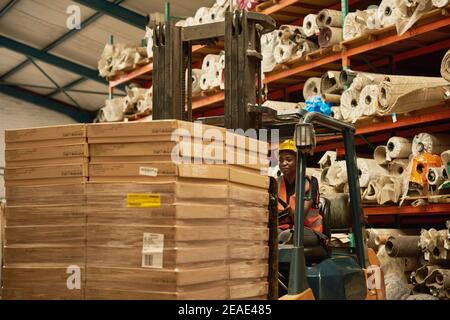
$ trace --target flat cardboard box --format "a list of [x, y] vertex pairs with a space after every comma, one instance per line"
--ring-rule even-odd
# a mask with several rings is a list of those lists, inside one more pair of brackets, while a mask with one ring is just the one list
[[228, 180], [228, 167], [221, 165], [179, 165], [169, 162], [152, 162], [148, 163], [125, 163], [103, 164], [89, 164], [89, 173], [92, 181], [95, 181], [92, 178], [96, 177], [127, 178], [132, 182], [135, 177], [146, 178], [150, 182], [155, 178], [169, 176], [174, 176], [184, 178], [224, 180]]
[[2, 295], [3, 300], [81, 300], [85, 298], [85, 294], [84, 290], [73, 290], [61, 289], [57, 290], [53, 288], [46, 290], [39, 287], [35, 288], [3, 288]]
[[254, 225], [259, 225], [257, 226], [263, 225], [267, 226], [268, 222], [269, 212], [267, 207], [246, 206], [240, 205], [232, 204], [228, 205], [229, 209], [229, 218], [233, 221], [246, 221]]
[[33, 167], [41, 166], [60, 165], [76, 165], [83, 164], [87, 165], [88, 161], [87, 157], [71, 157], [69, 158], [59, 158], [45, 159], [37, 160], [15, 161], [6, 161], [5, 165], [7, 169], [8, 168], [12, 168]]
[[229, 298], [229, 290], [224, 281], [214, 282], [214, 283], [203, 289], [189, 290], [182, 292], [162, 292], [142, 291], [132, 290], [134, 291], [116, 290], [106, 289], [102, 290], [89, 288], [86, 289], [86, 299], [89, 300], [224, 300]]
[[[5, 181], [5, 187], [7, 188], [15, 186], [20, 186], [24, 187], [29, 186], [47, 186], [51, 185], [72, 184], [83, 184], [88, 182], [88, 177], [71, 177], [69, 178], [44, 178], [40, 179], [20, 180], [13, 180]], [[46, 201], [42, 203], [47, 204]]]
[[[195, 268], [204, 267], [213, 264], [218, 264], [222, 265], [228, 257], [228, 248], [226, 244], [218, 245], [213, 245], [197, 244], [197, 246], [187, 247], [165, 248], [162, 253], [162, 261], [159, 265], [154, 265], [154, 269], [163, 268]], [[125, 247], [113, 246], [98, 246], [88, 245], [87, 250], [87, 258], [86, 262], [88, 266], [114, 267], [135, 268], [139, 268], [143, 267], [142, 243], [140, 246]]]
[[260, 280], [260, 281], [241, 284], [230, 285], [230, 299], [244, 299], [259, 296], [263, 296], [268, 294], [268, 282], [264, 280]]
[[244, 205], [243, 204], [252, 206], [267, 207], [269, 202], [269, 196], [268, 189], [263, 189], [251, 186], [241, 184], [233, 183], [229, 183], [229, 203], [237, 205]]
[[263, 259], [268, 259], [269, 253], [269, 248], [267, 245], [267, 241], [265, 243], [256, 244], [250, 243], [246, 244], [243, 242], [238, 243], [231, 241], [229, 246], [230, 250], [229, 254], [231, 260], [246, 260], [253, 261]]
[[255, 173], [254, 171], [246, 169], [230, 168], [230, 181], [236, 183], [253, 186], [261, 189], [268, 190], [270, 181], [268, 176], [265, 176], [258, 172]]
[[84, 223], [80, 225], [72, 225], [68, 226], [64, 225], [60, 226], [34, 226], [6, 227], [5, 230], [5, 246], [16, 245], [30, 246], [33, 245], [62, 245], [85, 246], [86, 236], [86, 227]]
[[47, 206], [32, 205], [28, 206], [6, 206], [6, 224], [10, 227], [18, 226], [59, 225], [80, 225], [86, 223], [86, 210], [85, 206], [79, 205], [49, 205]]
[[230, 280], [245, 279], [254, 279], [267, 278], [269, 268], [268, 263], [262, 260], [258, 261], [251, 261], [239, 262], [231, 263], [229, 267], [230, 269]]
[[9, 185], [6, 189], [5, 192], [7, 200], [9, 206], [38, 205], [70, 205], [68, 204], [83, 205], [85, 202], [85, 184], [75, 183], [76, 184], [39, 185], [35, 186], [31, 185], [25, 186], [13, 186]]
[[87, 267], [87, 287], [103, 290], [147, 291], [174, 292], [180, 290], [180, 287], [198, 285], [212, 283], [219, 281], [227, 280], [228, 276], [228, 266], [224, 265], [211, 267], [192, 269], [160, 269], [138, 268], [122, 268], [100, 267]]
[[142, 248], [144, 233], [151, 234], [164, 235], [163, 242], [163, 248], [172, 248], [181, 243], [193, 241], [199, 242], [202, 241], [217, 241], [222, 243], [228, 239], [228, 227], [224, 225], [185, 226], [170, 226], [148, 225], [120, 225], [104, 224], [100, 225], [88, 224], [87, 229], [87, 238], [88, 246], [107, 246], [105, 245], [128, 247], [133, 246]]
[[51, 246], [22, 245], [18, 246], [13, 245], [9, 246], [6, 246], [4, 252], [4, 264], [7, 266], [29, 264], [47, 264], [58, 263], [70, 265], [84, 265], [86, 260], [85, 253], [86, 249], [84, 245], [80, 246], [73, 246], [69, 245], [63, 246], [59, 245]]
[[[79, 290], [71, 290], [67, 288], [67, 280], [69, 276], [68, 271], [68, 265], [60, 264], [56, 264], [52, 265], [44, 265], [34, 266], [30, 265], [14, 266], [7, 266], [3, 267], [3, 289], [40, 289], [42, 293], [46, 293], [50, 295], [53, 290], [55, 296], [59, 296], [59, 292], [70, 295], [70, 291], [81, 291]], [[80, 284], [82, 289], [84, 289], [85, 277], [85, 270], [84, 266], [79, 266], [81, 279]]]
[[[185, 224], [194, 223], [198, 221], [212, 221], [220, 223], [222, 219], [227, 219], [229, 216], [228, 206], [223, 204], [209, 204], [187, 203], [178, 203], [174, 204], [164, 204], [157, 208], [128, 208], [125, 203], [122, 207], [117, 206], [99, 205], [90, 204], [86, 206], [85, 210], [89, 223], [96, 224], [132, 224], [141, 224], [146, 225], [153, 224], [164, 225]], [[236, 215], [243, 215], [236, 208]]]
[[87, 142], [83, 144], [67, 145], [61, 146], [41, 147], [29, 148], [10, 150], [5, 150], [5, 160], [8, 162], [20, 161], [33, 160], [40, 160], [56, 158], [66, 159], [74, 157], [88, 157], [88, 147]]
[[25, 148], [32, 148], [40, 146], [52, 146], [59, 145], [78, 144], [86, 142], [86, 126], [83, 124], [76, 124], [72, 125], [68, 125], [37, 128], [32, 128], [13, 130], [5, 130], [5, 138], [6, 150]]
[[5, 168], [5, 181], [27, 180], [31, 180], [63, 178], [84, 177], [88, 177], [88, 168], [86, 164], [79, 164], [75, 165], [62, 165], [40, 166], [34, 167], [12, 168]]

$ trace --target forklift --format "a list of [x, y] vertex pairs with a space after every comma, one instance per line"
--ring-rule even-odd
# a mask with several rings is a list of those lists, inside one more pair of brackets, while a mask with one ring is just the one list
[[[283, 278], [288, 278], [287, 294], [280, 298], [284, 300], [309, 300], [313, 299], [326, 300], [382, 300], [386, 298], [383, 278], [380, 263], [372, 249], [367, 249], [364, 236], [365, 232], [358, 175], [354, 145], [354, 134], [355, 130], [353, 126], [317, 112], [307, 112], [300, 109], [299, 114], [301, 119], [295, 126], [294, 140], [297, 149], [296, 168], [296, 207], [294, 228], [293, 243], [279, 247], [279, 264], [281, 273], [289, 274]], [[353, 239], [351, 247], [342, 248], [334, 248], [329, 245], [332, 231], [338, 231], [331, 224], [333, 212], [330, 200], [321, 196], [319, 211], [323, 219], [323, 234], [304, 228], [304, 202], [309, 199], [305, 193], [306, 169], [306, 154], [313, 153], [316, 143], [316, 136], [314, 125], [343, 134], [345, 153], [345, 159], [347, 168], [349, 189], [349, 207], [345, 204], [340, 207], [348, 208], [344, 214], [348, 214], [352, 226], [344, 231], [350, 231]], [[379, 277], [377, 283], [378, 287], [373, 283], [374, 277]], [[333, 201], [348, 201], [345, 197]]]
[[[277, 111], [271, 108], [262, 106], [263, 87], [261, 73], [262, 56], [260, 39], [262, 35], [275, 29], [276, 23], [271, 17], [259, 13], [236, 10], [225, 13], [225, 21], [190, 27], [179, 27], [170, 21], [153, 23], [154, 36], [153, 81], [153, 120], [172, 119], [192, 121], [192, 46], [216, 44], [220, 39], [224, 39], [225, 47], [225, 93], [224, 116], [199, 118], [205, 124], [221, 126], [230, 129], [256, 129], [276, 127], [291, 136], [294, 131], [298, 153], [297, 158], [297, 178], [296, 193], [297, 199], [293, 245], [278, 248], [277, 182], [271, 177], [269, 209], [269, 299], [279, 299], [279, 285], [283, 276], [278, 272], [284, 268], [289, 270], [289, 284], [288, 293], [280, 299], [383, 299], [383, 289], [368, 290], [366, 284], [369, 277], [367, 266], [379, 264], [374, 253], [367, 252], [363, 236], [364, 232], [361, 202], [354, 147], [354, 128], [350, 125], [315, 112], [311, 113], [301, 110], [287, 116], [279, 117]], [[306, 158], [306, 153], [313, 152], [315, 145], [315, 134], [313, 124], [320, 125], [343, 133], [347, 154], [346, 158], [349, 177], [352, 224], [355, 246], [350, 252], [340, 253], [333, 253], [325, 243], [304, 243], [305, 233], [303, 222]], [[322, 214], [325, 226], [330, 220], [329, 201], [323, 198]], [[330, 228], [325, 228], [323, 238], [331, 238]]]

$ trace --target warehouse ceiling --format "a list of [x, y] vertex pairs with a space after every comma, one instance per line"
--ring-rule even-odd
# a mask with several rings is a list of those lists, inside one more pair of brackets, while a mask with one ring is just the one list
[[[149, 13], [164, 12], [165, 0], [94, 0], [84, 1], [54, 0], [0, 0], [0, 93], [68, 114], [79, 121], [87, 121], [95, 111], [102, 107], [107, 96], [108, 88], [105, 80], [98, 75], [97, 62], [109, 37], [113, 34], [115, 43], [139, 44], [145, 33], [143, 19]], [[193, 16], [198, 7], [211, 6], [215, 0], [170, 0], [171, 15], [181, 17]], [[81, 28], [71, 30], [65, 25], [72, 12], [66, 13], [72, 4], [80, 8]], [[0, 104], [5, 103], [2, 99], [0, 94]]]

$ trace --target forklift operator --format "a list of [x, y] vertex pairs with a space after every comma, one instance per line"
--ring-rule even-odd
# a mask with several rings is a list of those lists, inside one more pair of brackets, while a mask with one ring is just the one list
[[[282, 175], [279, 179], [278, 184], [278, 208], [279, 228], [285, 230], [293, 228], [294, 222], [295, 208], [296, 198], [295, 194], [296, 172], [296, 157], [297, 151], [293, 140], [287, 140], [280, 144], [279, 151], [279, 165]], [[315, 231], [322, 232], [323, 230], [322, 217], [319, 212], [319, 197], [318, 184], [316, 178], [312, 177], [306, 177], [305, 186], [305, 192], [312, 195], [305, 200], [304, 209], [305, 209], [304, 226]], [[312, 189], [310, 194], [310, 187]]]

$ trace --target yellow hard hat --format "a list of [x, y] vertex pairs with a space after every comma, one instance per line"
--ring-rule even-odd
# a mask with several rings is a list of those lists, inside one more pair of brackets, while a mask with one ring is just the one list
[[297, 152], [297, 150], [294, 141], [291, 139], [290, 139], [283, 141], [279, 146], [279, 152], [284, 151], [291, 151], [295, 153]]

